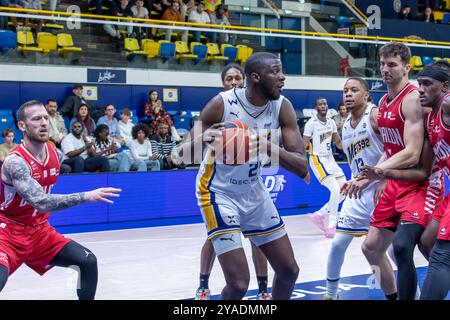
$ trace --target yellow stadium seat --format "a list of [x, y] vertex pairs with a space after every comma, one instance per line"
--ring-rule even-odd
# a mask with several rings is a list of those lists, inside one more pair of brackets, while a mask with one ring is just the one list
[[433, 11], [433, 14], [435, 21], [441, 21], [443, 20], [444, 12], [440, 11]]
[[254, 49], [245, 45], [237, 45], [236, 47], [238, 50], [237, 57], [237, 61], [241, 63], [243, 65], [252, 54]]
[[147, 60], [150, 60], [159, 55], [160, 47], [160, 43], [149, 39], [143, 39], [142, 42], [142, 50], [147, 53], [146, 54]]
[[35, 46], [35, 42], [33, 34], [31, 31], [17, 31], [17, 36], [18, 50], [20, 51], [24, 54], [27, 52], [41, 52], [44, 50], [41, 48], [39, 48]]
[[147, 54], [145, 51], [141, 50], [137, 39], [133, 38], [125, 38], [124, 43], [124, 45], [126, 53], [127, 58], [131, 58], [136, 56], [137, 55], [143, 55], [147, 56]]
[[410, 62], [412, 59], [412, 63], [410, 63], [413, 71], [419, 71], [423, 69], [423, 67], [422, 58], [419, 56], [412, 56]]
[[57, 51], [57, 37], [54, 35], [50, 33], [45, 32], [42, 32], [38, 33], [38, 47], [43, 49], [43, 51], [42, 51], [44, 55], [48, 55], [50, 52]]
[[198, 55], [194, 54], [192, 54], [188, 47], [187, 43], [183, 41], [176, 41], [175, 44], [175, 50], [176, 54], [175, 57], [180, 61], [178, 62], [183, 62], [185, 58], [186, 59], [197, 59], [198, 57]]
[[61, 33], [57, 35], [57, 43], [59, 48], [58, 51], [59, 51], [61, 55], [65, 56], [69, 53], [81, 53], [83, 49], [79, 47], [75, 47], [73, 43], [73, 39], [71, 34]]
[[217, 60], [222, 60], [220, 61], [228, 60], [228, 58], [220, 54], [220, 52], [219, 47], [217, 43], [207, 43], [207, 60], [210, 60], [208, 61], [213, 62]]

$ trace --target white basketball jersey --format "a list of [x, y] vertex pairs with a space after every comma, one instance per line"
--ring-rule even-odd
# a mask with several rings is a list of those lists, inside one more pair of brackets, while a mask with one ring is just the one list
[[329, 118], [326, 118], [326, 122], [323, 122], [318, 119], [316, 114], [309, 119], [305, 125], [303, 135], [311, 138], [311, 143], [312, 147], [310, 151], [312, 155], [321, 156], [325, 156], [332, 155], [332, 151], [331, 142], [333, 133], [337, 133], [337, 129], [335, 121]]
[[345, 120], [342, 132], [342, 141], [343, 149], [346, 154], [352, 172], [352, 176], [358, 175], [362, 166], [364, 165], [375, 166], [380, 158], [384, 151], [383, 143], [380, 136], [375, 133], [370, 122], [370, 114], [375, 106], [366, 105], [366, 109], [361, 120], [354, 129], [351, 125], [351, 115]]
[[[197, 177], [197, 190], [201, 192], [211, 191], [215, 192], [240, 193], [249, 192], [251, 188], [258, 184], [264, 187], [260, 174], [261, 170], [260, 163], [256, 163], [252, 161], [236, 166], [230, 166], [219, 163], [208, 164], [207, 157], [211, 158], [211, 153], [207, 151], [200, 168]], [[269, 101], [267, 105], [262, 107], [253, 106], [245, 97], [246, 88], [235, 88], [228, 91], [219, 93], [223, 97], [224, 107], [222, 122], [232, 120], [240, 120], [247, 124], [250, 129], [279, 129], [279, 114], [281, 105], [284, 98], [282, 95], [278, 100]]]

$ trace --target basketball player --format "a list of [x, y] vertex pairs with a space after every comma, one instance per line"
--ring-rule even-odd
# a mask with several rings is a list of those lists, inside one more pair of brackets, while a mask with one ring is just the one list
[[[438, 186], [433, 185], [433, 181], [427, 179], [422, 181], [410, 181], [388, 180], [387, 185], [374, 211], [367, 237], [362, 245], [362, 249], [388, 299], [396, 300], [398, 287], [398, 299], [414, 299], [417, 286], [417, 280], [413, 257], [414, 249], [429, 221], [437, 199], [441, 196]], [[383, 79], [387, 86], [388, 92], [380, 101], [378, 124], [384, 143], [385, 154], [376, 167], [383, 169], [402, 169], [414, 167], [418, 165], [424, 142], [424, 129], [422, 111], [420, 104], [418, 90], [413, 84], [409, 83], [408, 76], [410, 69], [409, 63], [411, 54], [409, 49], [405, 44], [393, 42], [385, 45], [380, 49], [380, 67]], [[393, 243], [395, 258], [398, 268], [397, 289], [391, 265], [386, 255], [386, 249]], [[390, 271], [380, 272], [376, 269]]]
[[[215, 161], [212, 152], [208, 151], [203, 161], [197, 177], [197, 197], [208, 232], [208, 237], [211, 241], [224, 273], [226, 284], [221, 295], [221, 299], [240, 299], [244, 297], [249, 283], [249, 270], [241, 241], [241, 232], [260, 248], [268, 260], [275, 272], [272, 291], [273, 299], [290, 299], [299, 271], [290, 242], [281, 219], [260, 176], [260, 162], [250, 161], [238, 166], [227, 166]], [[261, 129], [274, 129], [281, 128], [281, 132], [284, 148], [280, 148], [276, 143], [269, 143], [266, 150], [273, 162], [278, 158], [281, 166], [303, 178], [308, 174], [307, 162], [301, 136], [296, 123], [296, 115], [291, 103], [281, 95], [285, 79], [282, 69], [281, 61], [271, 53], [260, 52], [252, 55], [245, 64], [245, 71], [247, 82], [247, 88], [237, 88], [219, 94], [206, 105], [201, 114], [201, 135], [195, 135], [195, 127], [191, 132], [192, 141], [187, 141], [188, 148], [203, 141], [212, 141], [214, 137], [219, 137], [224, 126], [223, 121], [232, 120], [243, 120], [250, 128]]]
[[[201, 250], [200, 267], [200, 284], [196, 294], [196, 300], [210, 300], [210, 292], [208, 282], [215, 258], [214, 249], [210, 240], [206, 240]], [[267, 260], [258, 247], [251, 242], [252, 254], [252, 258], [254, 263], [258, 285], [258, 289], [257, 300], [271, 300], [271, 294], [267, 291], [268, 281], [268, 271]], [[227, 91], [237, 87], [241, 89], [244, 85], [245, 76], [242, 66], [232, 63], [224, 67], [222, 71], [221, 76], [224, 91]]]
[[[343, 149], [346, 154], [352, 173], [352, 178], [358, 176], [363, 165], [373, 165], [377, 164], [384, 151], [377, 124], [378, 109], [374, 106], [368, 104], [369, 90], [367, 82], [360, 78], [353, 77], [346, 81], [343, 92], [343, 101], [351, 115], [344, 122], [342, 133], [342, 141]], [[378, 181], [371, 181], [369, 185], [362, 191], [360, 197], [347, 197], [344, 201], [339, 217], [336, 233], [332, 243], [327, 263], [327, 293], [324, 297], [325, 300], [338, 300], [338, 286], [340, 274], [346, 251], [353, 238], [367, 234], [371, 215], [375, 206], [374, 201], [374, 193], [385, 186], [379, 186]]]
[[[448, 91], [450, 72], [450, 64], [445, 61], [439, 61], [425, 67], [419, 74], [418, 78], [420, 99], [421, 104], [424, 109], [431, 109], [427, 115], [425, 123], [426, 137], [421, 158], [421, 164], [417, 168], [402, 170], [382, 170], [378, 168], [368, 167], [364, 169], [364, 174], [372, 177], [408, 180], [426, 180], [435, 181], [434, 185], [443, 184], [442, 178], [436, 168], [431, 165], [435, 163], [440, 167], [448, 174], [448, 157], [450, 153], [450, 137], [449, 130], [445, 127], [446, 114], [450, 114], [450, 97]], [[448, 235], [445, 231], [445, 219], [447, 215], [448, 197], [439, 203], [440, 198], [436, 198], [436, 208], [432, 214], [432, 219], [421, 236], [419, 246], [420, 250], [433, 266], [428, 268], [429, 276], [424, 284], [421, 299], [444, 299], [450, 287], [449, 267], [450, 263], [449, 247], [444, 247], [448, 241]], [[431, 249], [435, 242], [437, 237], [439, 242], [435, 245], [436, 253], [429, 258]], [[443, 225], [444, 231], [438, 234]], [[438, 195], [442, 196], [443, 191]]]
[[56, 232], [48, 223], [49, 211], [65, 209], [82, 203], [103, 201], [109, 203], [114, 203], [106, 197], [118, 197], [121, 190], [112, 188], [102, 188], [90, 191], [64, 195], [58, 194], [50, 194], [50, 190], [56, 182], [59, 174], [60, 166], [55, 147], [49, 141], [49, 123], [47, 110], [41, 102], [35, 100], [24, 103], [18, 110], [18, 125], [24, 136], [22, 144], [8, 154], [1, 169], [0, 222], [0, 292], [5, 285], [9, 276], [24, 263], [41, 275], [45, 273], [54, 266], [66, 267], [75, 266], [80, 274], [79, 288], [77, 292], [79, 299], [94, 299], [97, 283], [97, 263], [95, 255], [88, 249]]
[[[340, 149], [342, 149], [341, 139], [337, 131], [337, 127], [335, 121], [327, 117], [328, 107], [327, 100], [323, 98], [316, 99], [316, 106], [317, 114], [306, 122], [303, 135], [304, 146], [309, 146], [309, 154], [310, 152], [309, 163], [311, 168], [318, 181], [330, 191], [330, 197], [328, 202], [319, 210], [310, 216], [311, 221], [324, 231], [327, 238], [333, 238], [335, 234], [337, 221], [338, 209], [339, 204], [342, 200], [340, 193], [340, 189], [346, 181], [345, 175], [342, 170], [337, 164], [333, 156], [331, 142], [332, 138], [335, 145]], [[324, 220], [328, 218], [326, 226]]]

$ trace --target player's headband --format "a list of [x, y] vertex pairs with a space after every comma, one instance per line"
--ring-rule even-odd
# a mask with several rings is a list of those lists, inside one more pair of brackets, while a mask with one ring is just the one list
[[434, 68], [427, 66], [425, 68], [419, 72], [418, 77], [429, 77], [441, 82], [445, 82], [449, 81], [450, 83], [450, 75], [446, 72], [442, 70], [437, 70]]

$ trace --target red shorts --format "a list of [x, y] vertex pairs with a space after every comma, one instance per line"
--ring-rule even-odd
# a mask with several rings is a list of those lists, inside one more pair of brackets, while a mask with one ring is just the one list
[[446, 240], [449, 241], [450, 239], [450, 216], [449, 195], [447, 195], [447, 197], [442, 201], [440, 205], [433, 214], [433, 219], [434, 219], [440, 222], [440, 224], [437, 238], [442, 240]]
[[439, 204], [443, 198], [444, 193], [443, 189], [437, 189], [429, 187], [428, 183], [420, 183], [392, 180], [388, 180], [387, 185], [373, 213], [370, 225], [376, 227], [381, 227], [388, 228], [397, 227], [400, 221], [410, 221], [422, 225], [425, 229], [431, 218], [431, 214]]
[[41, 275], [48, 271], [51, 267], [49, 264], [65, 245], [71, 241], [59, 233], [47, 222], [34, 226], [30, 226], [20, 225], [4, 218], [0, 217], [0, 264], [6, 266], [9, 270], [9, 276], [14, 272], [24, 263]]

